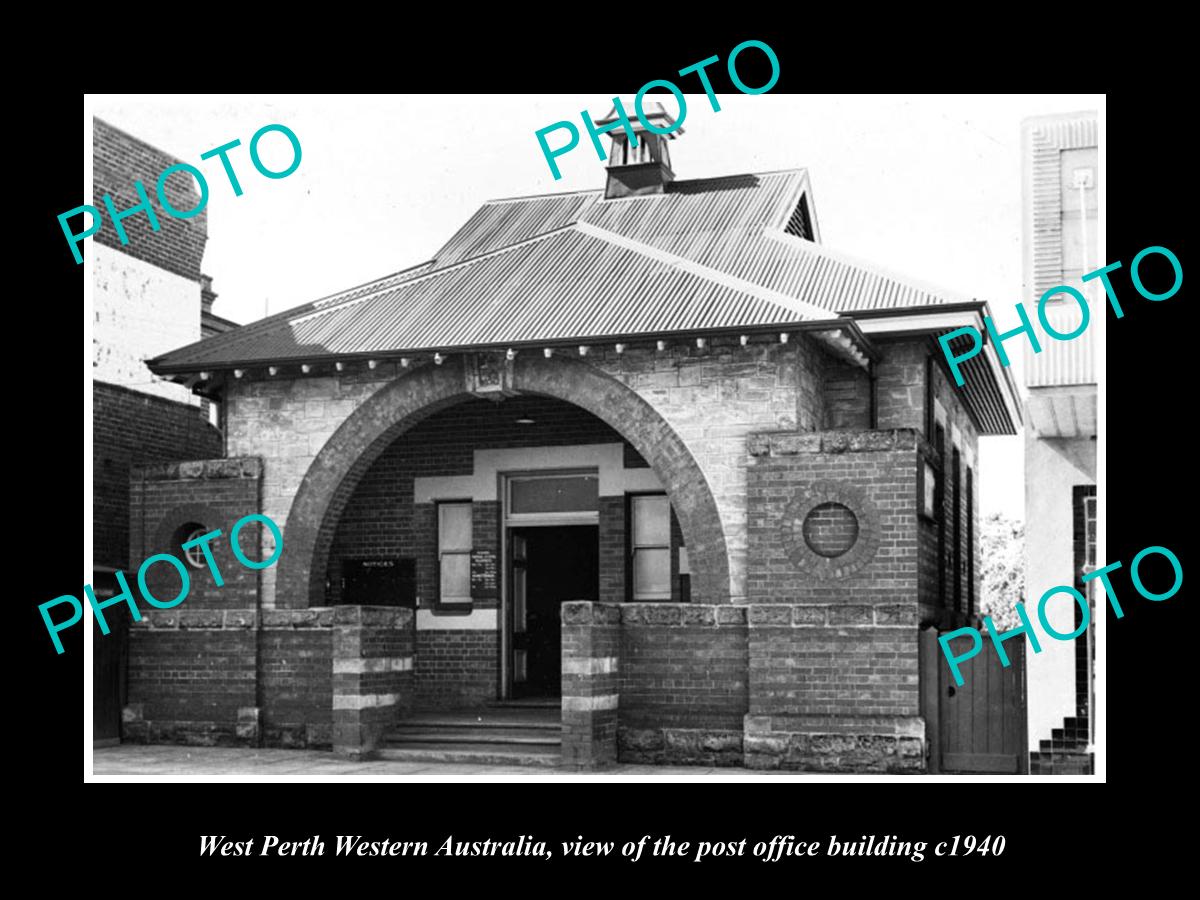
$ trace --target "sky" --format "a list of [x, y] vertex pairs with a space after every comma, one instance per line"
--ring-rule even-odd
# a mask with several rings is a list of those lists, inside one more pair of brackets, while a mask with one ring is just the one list
[[[213, 311], [241, 324], [425, 261], [488, 199], [604, 187], [604, 170], [581, 126], [581, 109], [599, 119], [613, 106], [604, 95], [184, 96], [90, 95], [91, 113], [205, 172], [210, 188], [207, 243], [203, 267], [218, 295]], [[721, 110], [715, 113], [704, 94], [688, 95], [684, 132], [671, 146], [672, 166], [678, 179], [806, 167], [810, 172], [813, 205], [823, 243], [894, 271], [990, 302], [999, 326], [1018, 323], [1013, 308], [1022, 296], [1020, 124], [1029, 115], [1103, 109], [1104, 95], [877, 95], [737, 94], [717, 94]], [[983, 438], [980, 443], [980, 509], [1023, 519], [1023, 440], [1019, 436]], [[258, 176], [246, 147], [256, 130], [273, 122], [288, 126], [301, 142], [302, 160], [295, 172], [280, 180]], [[574, 120], [582, 133], [578, 147], [557, 159], [563, 177], [554, 180], [534, 133], [560, 120]], [[216, 159], [200, 162], [201, 153], [236, 139], [243, 143], [229, 155], [245, 193], [235, 196]], [[264, 165], [281, 171], [292, 159], [286, 138], [272, 133], [260, 145]], [[664, 97], [664, 106], [674, 114], [674, 100]]]

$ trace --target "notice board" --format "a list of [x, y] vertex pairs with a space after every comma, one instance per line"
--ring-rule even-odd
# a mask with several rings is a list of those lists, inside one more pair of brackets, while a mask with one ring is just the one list
[[494, 550], [471, 550], [470, 563], [470, 576], [471, 596], [473, 600], [498, 599], [498, 585], [497, 576], [498, 570], [497, 555]]

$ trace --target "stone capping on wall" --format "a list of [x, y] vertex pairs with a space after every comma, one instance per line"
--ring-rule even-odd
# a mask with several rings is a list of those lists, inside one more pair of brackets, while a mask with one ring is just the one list
[[258, 457], [239, 457], [233, 458], [188, 461], [165, 463], [132, 467], [131, 476], [134, 481], [159, 481], [205, 479], [260, 478], [262, 474], [262, 460]]
[[831, 454], [901, 450], [909, 449], [936, 456], [932, 447], [917, 429], [904, 428], [885, 430], [802, 432], [763, 432], [752, 434], [748, 439], [748, 453], [755, 457], [777, 457], [792, 456], [808, 453], [824, 453]]
[[575, 601], [563, 604], [563, 625], [612, 625], [664, 625], [724, 627], [746, 625], [753, 627], [830, 627], [851, 626], [913, 628], [917, 627], [917, 611], [909, 604], [838, 604], [806, 605], [788, 604], [706, 605], [683, 603], [641, 603], [603, 604], [586, 601]]
[[344, 625], [358, 625], [387, 628], [403, 628], [411, 626], [414, 619], [414, 610], [405, 608], [358, 606], [339, 606], [326, 608], [257, 610], [253, 609], [220, 610], [216, 609], [200, 609], [142, 610], [142, 620], [131, 623], [131, 627], [158, 630], [242, 630], [255, 628], [260, 614], [262, 629], [298, 629], [331, 628]]
[[687, 603], [672, 603], [644, 602], [620, 604], [619, 608], [620, 622], [624, 625], [655, 625], [710, 626], [715, 627], [745, 625], [747, 621], [747, 605], [706, 605]]
[[615, 604], [586, 601], [569, 601], [561, 605], [563, 625], [582, 625], [593, 624], [602, 625], [619, 623], [620, 619], [619, 606]]
[[819, 605], [782, 605], [762, 604], [749, 606], [749, 627], [790, 627], [794, 628], [817, 627], [869, 627], [916, 628], [918, 624], [917, 610], [909, 604], [883, 604], [867, 605], [852, 603], [848, 605], [839, 604]]

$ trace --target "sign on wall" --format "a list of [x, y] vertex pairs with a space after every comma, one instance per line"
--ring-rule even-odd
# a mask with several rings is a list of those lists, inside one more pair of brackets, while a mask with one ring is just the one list
[[415, 607], [415, 561], [410, 558], [374, 558], [370, 559], [342, 559], [343, 583], [342, 603], [355, 605]]
[[471, 594], [472, 600], [498, 599], [497, 573], [498, 568], [496, 551], [486, 549], [476, 549], [471, 551], [470, 562], [470, 574]]

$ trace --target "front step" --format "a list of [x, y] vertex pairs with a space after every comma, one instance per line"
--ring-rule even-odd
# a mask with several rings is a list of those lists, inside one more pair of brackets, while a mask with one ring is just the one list
[[476, 744], [466, 745], [458, 743], [413, 745], [399, 745], [390, 743], [378, 752], [378, 759], [409, 762], [434, 762], [441, 763], [554, 767], [560, 765], [560, 751], [558, 746], [548, 747], [535, 746], [519, 749], [510, 744]]
[[560, 763], [561, 741], [561, 722], [557, 704], [512, 704], [505, 702], [478, 708], [416, 712], [397, 723], [386, 736], [379, 753], [379, 758], [398, 761], [530, 766], [556, 766]]
[[512, 744], [535, 746], [552, 746], [557, 749], [561, 743], [560, 729], [537, 726], [528, 728], [512, 728], [493, 726], [475, 728], [453, 727], [431, 727], [427, 725], [402, 725], [394, 728], [387, 738], [389, 744], [433, 743]]
[[487, 708], [512, 709], [536, 709], [543, 710], [548, 709], [561, 710], [562, 698], [526, 698], [522, 699], [494, 700], [487, 703]]

